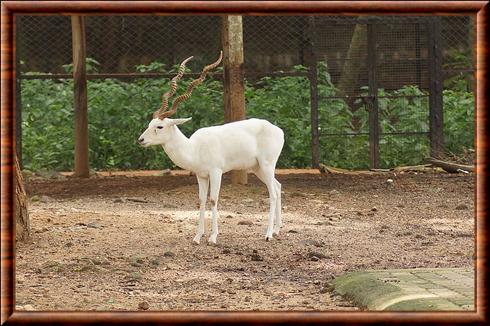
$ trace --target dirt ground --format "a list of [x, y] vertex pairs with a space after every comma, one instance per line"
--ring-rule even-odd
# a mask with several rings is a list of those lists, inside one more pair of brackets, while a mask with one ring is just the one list
[[30, 201], [32, 237], [28, 243], [18, 243], [16, 259], [16, 309], [31, 310], [351, 310], [358, 309], [331, 292], [328, 283], [333, 277], [349, 271], [372, 269], [430, 267], [472, 267], [474, 258], [474, 176], [439, 173], [400, 174], [386, 173], [370, 176], [327, 175], [309, 172], [281, 174], [277, 177], [283, 186], [283, 228], [280, 235], [270, 242], [264, 240], [267, 223], [268, 203], [266, 189], [255, 177], [250, 177], [250, 185], [231, 185], [227, 175], [224, 180], [219, 203], [220, 215], [218, 245], [209, 245], [206, 241], [210, 231], [209, 211], [207, 216], [206, 233], [200, 246], [192, 243], [197, 227], [198, 186], [195, 177], [187, 175], [148, 176], [143, 174], [99, 176], [87, 180], [61, 177], [57, 179], [30, 179], [27, 184]]

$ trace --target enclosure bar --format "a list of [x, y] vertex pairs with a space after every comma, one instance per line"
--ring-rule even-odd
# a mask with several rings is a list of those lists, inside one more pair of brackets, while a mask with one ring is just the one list
[[433, 17], [428, 21], [429, 68], [429, 114], [430, 150], [431, 156], [435, 158], [440, 157], [443, 151], [443, 87], [442, 82], [443, 78], [442, 71], [442, 53], [441, 30], [441, 17]]
[[[420, 98], [427, 97], [430, 95], [428, 94], [424, 94], [422, 95], [394, 95], [378, 96], [378, 100], [380, 98]], [[319, 96], [320, 99], [344, 99], [346, 100], [350, 98], [355, 98], [362, 99], [364, 100], [369, 98], [371, 96]]]
[[378, 99], [377, 70], [376, 49], [377, 45], [375, 24], [367, 24], [367, 56], [368, 82], [369, 94], [368, 109], [369, 118], [368, 116], [369, 124], [369, 144], [370, 168], [379, 168], [379, 135], [380, 131], [379, 124]]
[[[386, 133], [380, 132], [379, 134], [380, 136], [393, 135], [425, 135], [425, 136], [429, 135], [429, 131], [421, 131], [419, 132], [394, 132]], [[369, 135], [369, 132], [360, 132], [356, 133], [320, 133], [321, 136], [362, 136]]]
[[87, 97], [87, 90], [86, 69], [85, 65], [86, 53], [85, 30], [84, 17], [80, 16], [71, 16], [72, 34], [73, 62], [74, 96], [75, 126], [75, 152], [74, 175], [78, 177], [89, 177], [88, 122]]
[[[96, 74], [85, 74], [88, 80], [112, 78], [116, 79], [151, 78], [167, 78], [174, 77], [175, 73], [98, 73]], [[244, 76], [285, 77], [304, 77], [308, 76], [308, 72], [270, 72], [266, 73], [260, 72], [246, 72], [244, 69]], [[22, 79], [73, 79], [73, 74], [37, 74], [35, 75], [23, 74], [18, 76]], [[223, 73], [209, 73], [208, 76], [217, 79], [223, 79]], [[187, 73], [186, 76], [196, 78], [200, 76], [200, 73]]]
[[421, 79], [422, 81], [421, 60], [421, 53], [420, 26], [421, 21], [417, 21], [415, 25], [415, 45], [416, 65], [416, 77], [417, 85], [418, 85], [421, 90], [422, 88], [422, 84]]
[[307, 17], [307, 48], [308, 58], [310, 89], [310, 102], [311, 134], [311, 144], [312, 166], [314, 168], [319, 168], [319, 139], [318, 94], [317, 60], [315, 52], [314, 38], [315, 36], [315, 17]]
[[[243, 29], [242, 16], [232, 15], [223, 16], [222, 36], [223, 38], [224, 66], [224, 118], [225, 122], [231, 122], [245, 119], [245, 97], [244, 76], [243, 33]], [[247, 184], [248, 180], [247, 175], [247, 171], [232, 171], [232, 184]]]

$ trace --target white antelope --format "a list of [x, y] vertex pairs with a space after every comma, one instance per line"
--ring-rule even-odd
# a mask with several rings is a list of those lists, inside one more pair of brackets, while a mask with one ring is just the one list
[[172, 106], [171, 110], [167, 110], [168, 106], [168, 99], [175, 93], [178, 80], [183, 76], [186, 64], [192, 57], [185, 60], [181, 63], [178, 74], [171, 80], [171, 89], [162, 96], [162, 106], [156, 111], [148, 127], [139, 138], [139, 142], [142, 146], [161, 145], [168, 156], [178, 167], [194, 172], [197, 177], [199, 188], [200, 213], [197, 233], [193, 241], [199, 244], [205, 229], [205, 210], [208, 193], [210, 187], [210, 200], [212, 207], [212, 232], [209, 238], [209, 242], [216, 243], [218, 232], [218, 212], [217, 208], [222, 174], [232, 170], [245, 170], [253, 172], [268, 188], [270, 207], [266, 240], [272, 239], [273, 233], [277, 235], [282, 225], [281, 214], [281, 184], [275, 179], [275, 167], [284, 143], [284, 135], [282, 129], [263, 119], [251, 119], [229, 123], [223, 125], [201, 128], [188, 138], [176, 127], [192, 118], [176, 119], [169, 119], [176, 111], [179, 104], [189, 98], [194, 87], [203, 82], [208, 71], [218, 66], [222, 58], [222, 53], [216, 62], [205, 67], [199, 78], [192, 81], [184, 94], [177, 97]]

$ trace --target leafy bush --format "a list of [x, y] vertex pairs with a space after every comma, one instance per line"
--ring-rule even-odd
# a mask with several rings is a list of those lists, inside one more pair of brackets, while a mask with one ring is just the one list
[[[174, 166], [160, 147], [142, 149], [137, 143], [137, 139], [147, 126], [152, 114], [160, 106], [162, 93], [168, 89], [169, 79], [138, 79], [128, 82], [110, 79], [88, 81], [90, 164], [93, 169], [160, 169]], [[71, 80], [26, 80], [22, 81], [23, 127], [23, 155], [25, 168], [32, 170], [46, 169], [59, 170], [69, 170], [73, 168], [73, 84]], [[267, 119], [285, 130], [286, 143], [277, 166], [284, 167], [308, 167], [311, 163], [311, 143], [309, 82], [306, 77], [288, 77], [276, 78], [266, 77], [254, 84], [246, 83], [247, 116]], [[368, 166], [369, 144], [367, 135], [333, 137], [328, 134], [343, 133], [366, 133], [368, 129], [368, 113], [361, 102], [358, 110], [352, 110], [343, 98], [324, 98], [335, 95], [337, 91], [331, 81], [325, 64], [319, 64], [319, 82], [318, 91], [321, 98], [319, 110], [321, 161], [327, 164], [348, 168], [364, 168]], [[380, 124], [382, 132], [428, 131], [428, 97], [415, 86], [407, 86], [392, 92], [379, 89]], [[462, 90], [445, 90], [444, 97], [445, 144], [450, 152], [457, 153], [473, 146], [474, 95]], [[221, 82], [208, 78], [202, 85], [195, 89], [191, 98], [179, 107], [177, 117], [193, 117], [191, 121], [181, 126], [184, 133], [189, 136], [199, 128], [223, 123], [223, 87]], [[408, 136], [387, 135], [380, 138], [381, 163], [384, 167], [418, 163], [428, 155], [429, 147], [427, 136]], [[162, 71], [164, 64], [154, 63], [147, 66], [137, 66], [138, 71]], [[178, 92], [183, 92], [190, 80], [186, 79], [180, 82]], [[97, 62], [92, 62], [92, 69], [96, 69]], [[393, 96], [409, 95], [400, 99]], [[297, 70], [305, 69], [298, 65]]]

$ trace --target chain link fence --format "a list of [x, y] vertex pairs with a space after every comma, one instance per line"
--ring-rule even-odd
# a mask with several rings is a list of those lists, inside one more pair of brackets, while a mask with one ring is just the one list
[[[443, 90], [462, 89], [473, 92], [475, 26], [473, 17], [464, 16], [436, 18], [439, 29], [433, 30], [434, 17], [394, 16], [365, 17], [321, 16], [243, 16], [244, 68], [247, 83], [247, 113], [267, 118], [284, 127], [293, 144], [298, 137], [298, 144], [289, 149], [288, 155], [295, 155], [295, 151], [310, 152], [317, 146], [317, 162], [348, 167], [385, 167], [419, 162], [430, 154], [431, 138], [431, 96], [438, 92], [434, 85], [443, 84]], [[86, 42], [89, 78], [155, 78], [155, 73], [164, 74], [189, 55], [195, 55], [188, 68], [197, 73], [205, 64], [214, 61], [222, 46], [222, 18], [218, 16], [86, 16]], [[21, 72], [20, 79], [49, 79], [68, 78], [72, 59], [70, 16], [23, 16], [17, 18], [17, 61]], [[290, 119], [305, 119], [298, 130], [293, 131], [281, 114], [281, 105], [290, 105]], [[269, 99], [258, 98], [259, 90], [269, 90]], [[454, 128], [447, 119], [444, 115], [444, 130]], [[305, 162], [290, 160], [290, 165], [305, 166]], [[441, 64], [440, 74], [431, 70], [431, 66]], [[444, 112], [451, 107], [444, 102]], [[267, 105], [276, 105], [280, 108], [272, 108]], [[438, 52], [442, 59], [437, 61]], [[284, 101], [277, 100], [283, 95]]]

